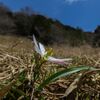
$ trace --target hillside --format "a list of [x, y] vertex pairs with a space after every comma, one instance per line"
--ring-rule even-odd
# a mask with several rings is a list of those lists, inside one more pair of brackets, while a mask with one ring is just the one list
[[43, 15], [37, 14], [27, 7], [22, 9], [21, 10], [16, 12], [12, 12], [9, 8], [2, 4], [0, 6], [0, 34], [5, 35], [18, 35], [25, 36], [29, 38], [31, 38], [32, 34], [35, 34], [37, 38], [43, 42], [43, 43], [48, 44], [53, 44], [57, 43], [66, 44], [72, 46], [79, 46], [83, 44], [89, 44], [93, 46], [100, 46], [100, 40], [99, 42], [100, 36], [100, 27], [98, 26], [94, 32], [84, 32], [82, 29], [78, 28], [74, 28], [68, 25], [63, 25], [60, 21], [56, 20], [53, 19]]

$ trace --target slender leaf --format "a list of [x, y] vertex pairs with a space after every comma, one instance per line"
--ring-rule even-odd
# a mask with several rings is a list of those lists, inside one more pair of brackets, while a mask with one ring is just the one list
[[60, 78], [70, 75], [74, 73], [76, 73], [80, 71], [87, 70], [94, 70], [95, 68], [87, 66], [81, 66], [77, 67], [74, 67], [66, 69], [63, 70], [56, 73], [55, 73], [49, 77], [45, 80], [44, 80], [42, 84], [41, 83], [37, 89], [38, 91], [42, 90], [42, 88], [53, 81], [54, 81]]

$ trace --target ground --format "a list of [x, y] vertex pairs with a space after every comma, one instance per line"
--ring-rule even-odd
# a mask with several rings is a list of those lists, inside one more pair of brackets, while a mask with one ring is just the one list
[[[24, 75], [27, 75], [24, 77], [28, 77], [28, 73], [27, 70], [31, 68], [32, 64], [33, 55], [34, 51], [34, 46], [32, 41], [24, 37], [8, 36], [0, 36], [0, 98], [2, 98], [5, 100], [9, 100], [18, 99], [20, 100], [24, 98], [23, 95], [31, 96], [29, 95], [31, 95], [29, 91], [33, 91], [27, 89], [27, 80], [23, 81], [25, 82], [20, 83], [17, 78], [19, 78], [20, 80], [24, 80], [22, 78], [23, 75], [19, 77], [18, 77], [20, 73], [24, 71]], [[77, 85], [75, 89], [71, 87], [70, 89], [72, 89], [71, 93], [66, 97], [63, 97], [63, 96], [68, 88], [75, 80], [78, 77], [79, 73], [77, 73], [67, 77], [61, 78], [60, 79], [53, 82], [44, 87], [43, 91], [39, 93], [35, 93], [34, 95], [34, 99], [38, 100], [41, 96], [41, 100], [87, 100], [100, 100], [100, 71], [88, 71], [83, 73], [81, 77], [77, 83], [76, 82]], [[100, 69], [100, 48], [93, 48], [88, 45], [86, 45], [79, 47], [69, 47], [64, 44], [57, 44], [50, 46], [46, 46], [46, 49], [48, 49], [52, 48], [53, 52], [53, 55], [58, 58], [65, 58], [69, 57], [73, 59], [73, 61], [69, 63], [65, 66], [59, 66], [55, 64], [48, 63], [48, 62], [44, 65], [43, 65], [41, 69], [40, 80], [39, 80], [35, 83], [36, 85], [40, 83], [40, 82], [44, 80], [43, 78], [52, 74], [59, 70], [60, 70], [76, 66], [91, 66], [95, 68]], [[17, 83], [16, 81], [17, 79]], [[22, 92], [23, 90], [23, 94]]]

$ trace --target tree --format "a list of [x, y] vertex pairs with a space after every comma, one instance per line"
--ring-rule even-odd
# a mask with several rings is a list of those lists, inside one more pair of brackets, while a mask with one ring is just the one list
[[4, 5], [5, 4], [0, 3], [0, 32], [1, 34], [5, 34], [8, 33], [6, 34], [11, 33], [14, 31], [15, 27], [15, 25], [12, 18], [13, 16], [13, 15], [9, 8]]

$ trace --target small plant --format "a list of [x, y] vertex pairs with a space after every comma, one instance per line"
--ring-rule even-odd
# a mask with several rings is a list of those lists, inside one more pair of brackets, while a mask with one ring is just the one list
[[[34, 35], [33, 34], [33, 39], [35, 46], [34, 45], [35, 49], [35, 52], [36, 50], [34, 57], [35, 57], [34, 61], [35, 59], [34, 68], [34, 75], [33, 75], [34, 77], [33, 82], [34, 80], [34, 84], [35, 86], [35, 83], [38, 79], [41, 72], [42, 64], [43, 64], [48, 61], [49, 62], [50, 62], [62, 65], [66, 65], [66, 61], [68, 64], [68, 62], [73, 60], [70, 58], [63, 59], [59, 59], [52, 57], [52, 52], [48, 51], [46, 51], [44, 46], [39, 42], [37, 41]], [[36, 91], [41, 92], [44, 87], [50, 83], [60, 78], [73, 74], [81, 71], [88, 70], [94, 70], [94, 69], [93, 67], [85, 66], [77, 66], [79, 67], [75, 67], [67, 68], [63, 70], [57, 72], [48, 77], [47, 79], [43, 80], [43, 82], [39, 84], [36, 88], [34, 87], [34, 94], [35, 92]], [[32, 95], [34, 95], [33, 93]], [[33, 96], [32, 97], [33, 99]]]
[[[37, 42], [37, 41], [34, 35], [33, 34], [33, 39], [35, 47], [34, 45], [35, 49], [36, 52], [34, 54], [34, 62], [33, 60], [34, 66], [33, 64], [34, 68], [33, 66], [32, 71], [33, 75], [30, 75], [34, 77], [30, 79], [34, 81], [32, 81], [33, 85], [33, 86], [35, 86], [35, 81], [36, 83], [39, 78], [41, 72], [41, 68], [43, 64], [47, 62], [47, 61], [50, 62], [58, 64], [65, 65], [67, 60], [67, 62], [68, 62], [72, 60], [71, 58], [63, 59], [58, 59], [51, 56], [52, 55], [52, 51], [46, 51], [43, 45], [39, 42]], [[39, 87], [35, 89], [37, 90], [35, 91], [40, 90], [41, 86], [39, 86]], [[34, 87], [33, 90], [35, 92], [34, 88], [36, 87]], [[32, 96], [32, 99], [34, 97]], [[33, 96], [33, 93], [32, 91], [32, 93]]]

